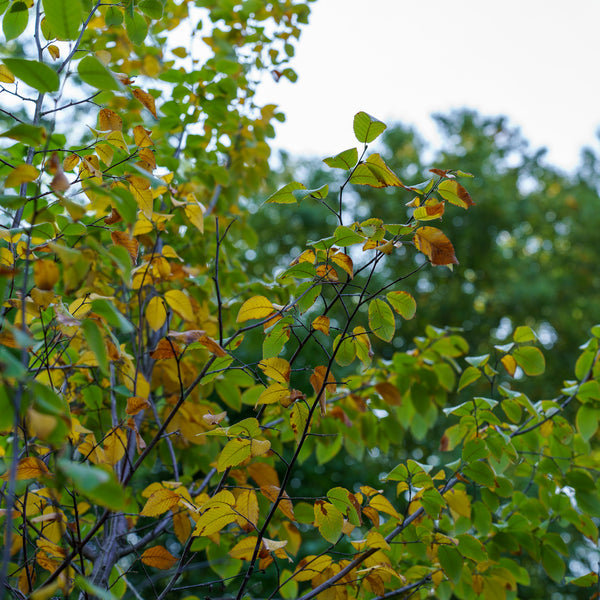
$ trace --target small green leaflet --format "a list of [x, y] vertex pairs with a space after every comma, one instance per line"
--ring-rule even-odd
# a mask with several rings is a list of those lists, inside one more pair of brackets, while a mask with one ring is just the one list
[[377, 119], [366, 113], [361, 111], [355, 115], [353, 125], [355, 135], [358, 141], [362, 143], [369, 143], [373, 141], [386, 129], [386, 125]]

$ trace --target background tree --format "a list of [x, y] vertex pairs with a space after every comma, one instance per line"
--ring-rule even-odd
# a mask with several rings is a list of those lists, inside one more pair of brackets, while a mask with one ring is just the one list
[[[388, 598], [406, 595], [492, 599], [537, 593], [538, 570], [558, 586], [597, 586], [598, 574], [592, 555], [578, 553], [597, 543], [599, 394], [598, 326], [576, 362], [574, 378], [558, 388], [551, 401], [521, 392], [515, 375], [541, 376], [546, 364], [531, 327], [517, 326], [508, 342], [476, 356], [456, 330], [426, 325], [407, 351], [394, 347], [397, 327], [414, 319], [424, 272], [445, 272], [457, 262], [454, 244], [444, 231], [448, 220], [477, 211], [466, 187], [473, 178], [457, 168], [428, 172], [422, 185], [402, 182], [389, 164], [392, 159], [370, 147], [387, 127], [364, 111], [352, 123], [358, 146], [326, 159], [327, 167], [343, 175], [335, 188], [292, 181], [270, 194], [266, 205], [316, 206], [333, 218], [318, 240], [300, 240], [284, 266], [280, 256], [257, 278], [248, 272], [258, 236], [245, 209], [266, 175], [275, 106], [256, 107], [253, 94], [262, 72], [295, 78], [286, 63], [308, 14], [307, 5], [293, 2], [176, 2], [150, 0], [112, 5], [55, 0], [20, 2], [2, 5], [7, 54], [0, 69], [7, 127], [1, 152], [0, 281], [3, 297], [0, 343], [0, 457], [3, 461], [1, 594], [5, 597], [158, 598]], [[395, 203], [388, 215], [385, 202], [361, 200], [357, 190], [372, 188]], [[268, 227], [273, 237], [287, 234], [288, 221]], [[428, 285], [447, 285], [434, 275]]]

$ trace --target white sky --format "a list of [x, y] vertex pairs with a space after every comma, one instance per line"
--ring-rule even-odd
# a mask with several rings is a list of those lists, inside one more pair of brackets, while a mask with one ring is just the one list
[[361, 109], [388, 123], [399, 120], [414, 125], [430, 141], [437, 141], [430, 114], [466, 106], [488, 115], [508, 115], [534, 147], [548, 147], [548, 161], [567, 170], [576, 166], [582, 145], [597, 145], [595, 133], [600, 125], [600, 0], [486, 0], [318, 0], [312, 6], [310, 24], [304, 28], [293, 65], [299, 76], [298, 83], [263, 81], [258, 100], [280, 105], [288, 120], [278, 126], [275, 146], [300, 154], [327, 156], [355, 145], [352, 129], [353, 115]]

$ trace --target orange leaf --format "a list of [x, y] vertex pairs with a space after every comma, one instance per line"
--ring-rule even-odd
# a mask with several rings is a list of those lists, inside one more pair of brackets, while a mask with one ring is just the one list
[[333, 262], [339, 266], [349, 275], [352, 280], [353, 276], [353, 263], [350, 256], [340, 253], [331, 256], [332, 263]]
[[150, 407], [150, 405], [146, 399], [136, 396], [127, 398], [127, 402], [126, 413], [133, 416], [137, 414], [143, 410]]
[[227, 356], [227, 352], [213, 339], [206, 335], [202, 335], [199, 339], [198, 342], [204, 346], [213, 354], [218, 357], [222, 357]]
[[133, 96], [137, 99], [152, 113], [155, 118], [157, 118], [157, 116], [154, 97], [150, 94], [138, 88], [133, 90]]
[[166, 359], [177, 358], [180, 354], [180, 350], [178, 345], [176, 342], [170, 341], [166, 338], [162, 338], [159, 342], [155, 350], [150, 353], [150, 357], [156, 360], [162, 360]]
[[388, 382], [382, 382], [375, 385], [376, 390], [388, 404], [397, 406], [401, 404], [401, 396], [399, 391], [397, 387], [392, 384]]
[[41, 459], [34, 457], [25, 457], [18, 462], [16, 473], [16, 479], [21, 480], [38, 478], [49, 474], [47, 466]]
[[178, 559], [170, 553], [167, 549], [160, 545], [146, 549], [141, 556], [141, 561], [146, 565], [162, 570], [166, 570], [174, 566]]
[[137, 261], [138, 252], [139, 248], [139, 243], [136, 239], [131, 237], [128, 233], [118, 231], [114, 231], [110, 233], [112, 241], [117, 245], [124, 247], [127, 251], [133, 263]]
[[111, 214], [106, 217], [105, 216], [104, 222], [108, 225], [114, 224], [119, 222], [123, 220], [123, 219], [119, 212], [113, 207], [111, 210]]
[[425, 226], [416, 230], [413, 240], [417, 249], [427, 256], [433, 265], [445, 265], [458, 264], [452, 244], [442, 231], [436, 228]]
[[99, 129], [103, 131], [122, 131], [123, 125], [121, 117], [115, 112], [109, 109], [104, 108], [100, 110], [98, 117]]
[[[292, 520], [295, 520], [292, 502], [287, 493], [284, 491], [278, 507], [284, 514], [286, 516]], [[280, 489], [279, 487], [273, 485], [269, 485], [260, 488], [262, 494], [272, 502], [275, 502], [278, 496]]]

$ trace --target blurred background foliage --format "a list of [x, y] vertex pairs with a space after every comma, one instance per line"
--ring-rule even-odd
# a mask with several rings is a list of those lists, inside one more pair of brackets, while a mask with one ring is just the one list
[[[528, 325], [536, 331], [546, 352], [547, 371], [529, 390], [539, 399], [556, 395], [564, 380], [571, 377], [579, 346], [600, 313], [600, 278], [597, 233], [600, 227], [599, 170], [600, 155], [591, 148], [584, 149], [579, 167], [574, 173], [566, 173], [544, 161], [545, 150], [532, 149], [519, 130], [502, 117], [486, 117], [468, 109], [434, 117], [443, 141], [440, 149], [432, 151], [415, 130], [400, 123], [388, 128], [374, 148], [407, 186], [425, 180], [431, 167], [446, 169], [459, 168], [475, 176], [464, 182], [477, 206], [468, 212], [451, 206], [439, 226], [453, 242], [460, 264], [452, 272], [445, 267], [426, 268], [407, 280], [405, 289], [414, 295], [419, 305], [415, 319], [403, 322], [392, 346], [383, 344], [378, 350], [390, 359], [394, 351], [407, 349], [415, 336], [422, 335], [426, 325], [459, 328], [469, 343], [471, 356], [490, 351], [490, 342], [505, 343], [518, 325]], [[290, 206], [263, 204], [265, 196], [250, 198], [250, 229], [258, 235], [246, 252], [248, 274], [258, 279], [272, 279], [265, 269], [276, 263], [284, 267], [304, 249], [305, 240], [315, 240], [328, 235], [336, 223], [333, 214], [313, 200]], [[406, 222], [409, 213], [404, 204], [413, 199], [408, 192], [395, 188], [381, 190], [355, 185], [343, 201], [355, 222], [376, 216], [386, 222]], [[318, 158], [299, 158], [282, 152], [280, 168], [272, 171], [267, 186], [269, 193], [293, 179], [303, 182], [309, 190], [330, 183], [329, 203], [337, 204], [336, 192], [346, 173], [330, 169]], [[413, 269], [424, 257], [401, 247], [378, 274], [382, 281]], [[332, 149], [332, 155], [344, 149]]]

